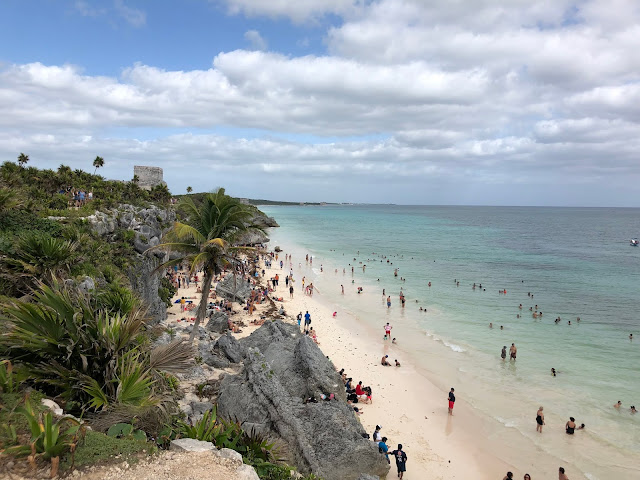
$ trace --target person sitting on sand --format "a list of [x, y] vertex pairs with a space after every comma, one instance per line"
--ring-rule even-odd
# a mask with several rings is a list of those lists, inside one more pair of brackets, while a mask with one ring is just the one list
[[384, 366], [390, 366], [390, 363], [387, 361], [388, 355], [384, 355], [381, 360], [381, 364]]
[[400, 362], [397, 361], [399, 360], [395, 359], [395, 365], [396, 367], [400, 367], [401, 366]]
[[392, 344], [397, 344], [397, 343], [395, 336], [392, 340]]

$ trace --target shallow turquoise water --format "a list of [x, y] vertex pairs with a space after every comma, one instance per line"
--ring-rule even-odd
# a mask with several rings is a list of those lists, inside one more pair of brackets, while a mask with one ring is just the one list
[[[289, 242], [297, 249], [294, 264], [302, 263], [305, 274], [327, 298], [375, 326], [391, 320], [398, 339], [433, 375], [443, 388], [451, 384], [475, 407], [544, 450], [574, 464], [590, 478], [606, 478], [614, 468], [618, 479], [640, 474], [633, 456], [640, 447], [640, 415], [630, 415], [629, 405], [640, 406], [640, 339], [629, 341], [628, 334], [640, 335], [640, 248], [629, 247], [629, 238], [640, 236], [640, 209], [591, 209], [569, 208], [374, 206], [327, 206], [323, 207], [261, 207], [282, 225], [271, 232], [273, 244]], [[547, 427], [560, 430], [570, 414], [588, 427], [579, 440], [563, 435], [537, 436], [531, 420], [538, 405], [545, 405]], [[503, 345], [518, 345], [517, 365], [502, 362], [498, 356]], [[392, 295], [392, 309], [385, 308], [381, 289]], [[528, 309], [537, 305], [544, 317], [535, 320]], [[401, 287], [408, 301], [403, 310], [397, 298]], [[313, 268], [303, 262], [306, 251], [314, 257]], [[620, 412], [611, 407], [619, 399], [625, 407]], [[562, 372], [554, 379], [549, 373], [551, 366]], [[346, 296], [339, 295], [339, 283], [345, 284]], [[355, 295], [356, 286], [364, 287], [364, 295]], [[563, 319], [557, 326], [553, 321], [558, 315]], [[417, 310], [421, 306], [429, 308], [426, 314]], [[484, 287], [472, 290], [473, 282]]]

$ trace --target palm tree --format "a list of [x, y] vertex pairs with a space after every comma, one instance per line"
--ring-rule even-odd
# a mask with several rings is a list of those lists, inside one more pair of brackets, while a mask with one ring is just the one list
[[28, 162], [29, 160], [29, 156], [24, 154], [25, 153], [20, 153], [20, 155], [18, 157], [18, 163], [20, 167], [24, 167]]
[[139, 182], [140, 181], [139, 176], [134, 174], [133, 178], [132, 178], [131, 182], [137, 185]]
[[186, 190], [188, 192], [186, 193], [191, 193], [193, 190], [191, 186], [188, 186]]
[[162, 249], [181, 253], [179, 257], [161, 264], [156, 270], [158, 270], [183, 263], [188, 263], [191, 274], [202, 269], [204, 276], [202, 286], [202, 294], [193, 330], [189, 338], [192, 343], [200, 324], [205, 316], [210, 288], [214, 277], [222, 272], [224, 265], [237, 263], [234, 254], [241, 250], [250, 250], [249, 248], [236, 246], [237, 241], [242, 234], [251, 231], [262, 231], [261, 227], [249, 224], [253, 213], [236, 199], [225, 194], [225, 190], [221, 188], [214, 192], [206, 195], [201, 206], [197, 207], [191, 198], [184, 199], [179, 206], [186, 214], [185, 222], [176, 222], [165, 237], [166, 242], [151, 248], [147, 251]]
[[104, 166], [104, 160], [102, 157], [98, 156], [97, 155], [93, 162], [93, 166], [95, 167], [94, 172], [94, 176], [96, 173], [98, 168], [100, 168]]

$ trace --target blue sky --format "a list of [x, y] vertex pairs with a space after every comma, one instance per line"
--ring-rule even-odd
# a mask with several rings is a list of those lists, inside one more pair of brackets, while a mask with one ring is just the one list
[[96, 154], [105, 158], [104, 176], [128, 180], [135, 164], [161, 165], [170, 188], [179, 193], [189, 185], [198, 191], [224, 186], [235, 195], [301, 201], [387, 202], [417, 204], [454, 204], [640, 206], [638, 196], [640, 136], [640, 4], [623, 0], [537, 1], [461, 0], [454, 2], [425, 2], [421, 0], [191, 0], [5, 0], [0, 7], [0, 161], [13, 160], [23, 151], [35, 166], [54, 168], [61, 163], [88, 169]]

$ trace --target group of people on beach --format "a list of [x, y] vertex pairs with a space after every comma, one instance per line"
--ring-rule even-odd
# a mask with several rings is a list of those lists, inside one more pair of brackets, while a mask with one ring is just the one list
[[[564, 467], [559, 467], [558, 472], [558, 480], [569, 480], [568, 476], [566, 475]], [[504, 480], [513, 480], [514, 478], [513, 473], [509, 471], [503, 479]], [[531, 478], [530, 474], [526, 473], [525, 472], [523, 479], [524, 480], [531, 480]]]

